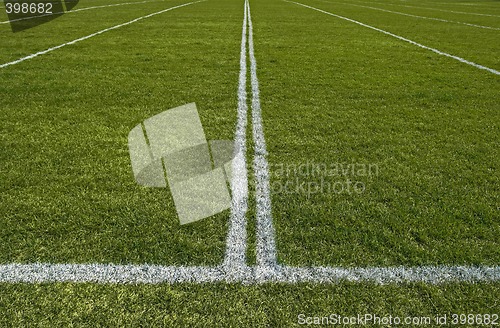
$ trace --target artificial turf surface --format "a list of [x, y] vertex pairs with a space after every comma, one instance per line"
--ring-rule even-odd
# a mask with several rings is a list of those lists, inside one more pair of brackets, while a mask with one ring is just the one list
[[[496, 265], [500, 262], [499, 185], [499, 77], [349, 22], [290, 3], [274, 0], [251, 0], [251, 5], [264, 125], [273, 185], [297, 180], [304, 182], [360, 180], [367, 190], [359, 194], [272, 192], [272, 204], [280, 263], [292, 265], [369, 266], [406, 265]], [[131, 128], [154, 114], [190, 102], [197, 102], [207, 139], [234, 139], [243, 1], [211, 0], [168, 12], [0, 70], [1, 146], [0, 263], [151, 263], [165, 265], [219, 265], [224, 255], [228, 211], [191, 225], [179, 226], [169, 190], [141, 188], [134, 183], [129, 161], [126, 136]], [[0, 284], [0, 326], [291, 326], [299, 314], [314, 315], [373, 313], [380, 315], [423, 316], [450, 313], [498, 313], [499, 284], [448, 283], [444, 285], [348, 283], [329, 285], [299, 284], [270, 284], [247, 286], [238, 284], [106, 285], [57, 283], [53, 284]], [[407, 13], [500, 28], [499, 17], [460, 14], [428, 9], [476, 12], [500, 16], [500, 5], [495, 1], [479, 1], [468, 7], [461, 2], [408, 1], [403, 4], [395, 1], [331, 1], [308, 0], [299, 2], [360, 21], [492, 68], [500, 70], [498, 31], [408, 17], [347, 4], [367, 5]], [[39, 27], [13, 34], [7, 24], [0, 25], [0, 64], [184, 2], [176, 0], [155, 2], [70, 13]], [[357, 163], [378, 165], [376, 176], [312, 176], [292, 169], [307, 164]], [[249, 260], [254, 260], [254, 201], [249, 202]], [[115, 3], [110, 0], [82, 0], [77, 8]], [[288, 174], [280, 173], [280, 167], [293, 167]], [[0, 21], [7, 19], [1, 10]]]

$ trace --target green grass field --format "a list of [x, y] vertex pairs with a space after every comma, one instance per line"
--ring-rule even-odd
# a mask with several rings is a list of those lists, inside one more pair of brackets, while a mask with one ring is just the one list
[[[475, 266], [499, 267], [500, 259], [500, 76], [324, 12], [340, 15], [494, 70], [500, 71], [500, 1], [449, 0], [296, 0], [319, 11], [282, 0], [250, 0], [262, 113], [269, 163], [273, 220], [279, 264], [294, 266], [364, 267]], [[133, 126], [162, 111], [196, 101], [207, 138], [234, 140], [238, 102], [237, 98], [244, 0], [208, 0], [162, 13], [0, 69], [1, 168], [0, 173], [0, 264], [58, 263], [149, 264], [168, 266], [215, 266], [223, 262], [229, 225], [229, 210], [195, 223], [180, 226], [169, 189], [143, 188], [134, 183], [126, 139]], [[433, 316], [445, 314], [500, 314], [500, 281], [487, 282], [385, 283], [338, 281], [333, 284], [271, 282], [260, 284], [228, 283], [126, 284], [67, 283], [0, 283], [0, 327], [212, 327], [287, 327], [297, 325], [299, 313], [308, 316], [375, 314], [382, 316]], [[178, 0], [164, 0], [76, 11], [39, 26], [13, 34], [8, 23], [0, 24], [0, 65], [185, 2]], [[248, 264], [256, 264], [255, 178], [252, 173], [253, 147], [250, 125], [247, 138], [250, 190], [248, 215]], [[344, 183], [348, 180], [363, 187], [362, 192], [294, 188], [302, 184], [316, 189], [321, 184]], [[306, 169], [336, 166], [376, 167], [370, 174], [359, 170], [331, 173]], [[116, 0], [81, 0], [75, 9], [121, 3]], [[2, 5], [0, 23], [8, 20]]]

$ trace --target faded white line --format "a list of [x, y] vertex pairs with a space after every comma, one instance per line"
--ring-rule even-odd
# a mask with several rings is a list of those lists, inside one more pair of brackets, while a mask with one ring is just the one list
[[326, 11], [294, 1], [283, 0], [283, 1], [296, 4], [322, 13], [342, 19], [379, 32], [409, 43], [424, 49], [429, 50], [437, 54], [454, 59], [461, 62], [480, 69], [485, 70], [496, 75], [500, 75], [500, 71], [469, 61], [460, 57], [443, 52], [434, 48], [429, 47], [408, 39], [398, 35], [392, 33], [352, 19]]
[[0, 24], [7, 24], [11, 22], [15, 22], [20, 21], [33, 19], [38, 18], [55, 15], [68, 13], [72, 13], [89, 10], [103, 8], [120, 6], [127, 5], [140, 4], [154, 2], [166, 1], [164, 0], [155, 1], [147, 0], [149, 1], [131, 2], [115, 4], [103, 5], [99, 6], [87, 7], [76, 9], [64, 12], [55, 12], [50, 14], [46, 14], [40, 15], [21, 18], [10, 20], [5, 21], [1, 21]]
[[[479, 28], [495, 30], [500, 30], [500, 28], [497, 28], [493, 27], [474, 24], [456, 21], [447, 20], [438, 18], [422, 16], [405, 13], [394, 11], [384, 9], [375, 7], [360, 5], [355, 4], [351, 3], [340, 3], [343, 4], [348, 5], [365, 8], [396, 14], [417, 18], [437, 21], [449, 23], [461, 24], [464, 25]], [[330, 1], [316, 0], [322, 2], [329, 3], [333, 4], [334, 3]]]
[[[226, 282], [228, 274], [223, 267], [180, 267], [153, 265], [124, 265], [102, 264], [58, 264], [36, 263], [34, 264], [6, 264], [0, 265], [0, 283], [51, 283], [55, 282], [113, 284], [207, 283]], [[458, 282], [471, 283], [500, 281], [500, 267], [446, 266], [423, 266], [419, 267], [368, 267], [364, 268], [320, 267], [301, 268], [295, 267], [282, 267], [271, 277], [267, 277], [255, 275], [256, 267], [249, 267], [234, 281], [247, 284], [254, 283], [320, 283], [327, 284], [347, 282], [384, 284], [393, 283], [421, 282], [431, 284], [438, 284]]]
[[493, 9], [497, 9], [500, 7], [493, 7], [486, 5], [483, 3], [470, 3], [452, 2], [432, 2], [433, 5], [444, 5], [448, 6], [453, 5], [453, 6], [457, 5], [470, 6], [477, 6], [477, 7], [489, 9], [489, 8]]
[[489, 6], [484, 4], [476, 3], [460, 3], [456, 2], [450, 3], [441, 3], [433, 2], [432, 5], [446, 6], [446, 7], [450, 8], [450, 6], [458, 6], [475, 7], [475, 9], [494, 10], [499, 10], [500, 8], [499, 6]]
[[[386, 5], [398, 6], [403, 7], [412, 8], [423, 9], [432, 10], [450, 13], [454, 13], [472, 15], [483, 16], [496, 17], [500, 17], [500, 15], [496, 15], [480, 13], [466, 12], [458, 11], [454, 11], [441, 9], [428, 7], [424, 7], [407, 5], [390, 3], [385, 3], [376, 2], [377, 4]], [[375, 2], [371, 2], [356, 0], [358, 2], [368, 3], [372, 4]]]
[[252, 92], [252, 131], [255, 150], [253, 164], [254, 172], [256, 183], [256, 206], [257, 228], [257, 255], [256, 255], [258, 270], [256, 273], [260, 276], [272, 276], [277, 266], [276, 253], [275, 236], [272, 217], [270, 191], [269, 170], [268, 166], [266, 145], [263, 128], [260, 98], [259, 82], [257, 76], [257, 66], [254, 49], [253, 36], [253, 27], [249, 3], [247, 2], [248, 12], [249, 34], [249, 50]]
[[142, 20], [148, 18], [179, 8], [198, 3], [206, 1], [207, 0], [200, 0], [202, 1], [191, 2], [173, 7], [166, 9], [147, 15], [132, 20], [97, 32], [74, 40], [57, 46], [53, 47], [47, 49], [21, 58], [13, 61], [2, 64], [0, 64], [0, 68], [3, 68], [20, 63], [27, 60], [43, 55], [66, 46], [75, 44], [81, 41], [83, 41], [104, 33], [110, 31], [129, 25]]
[[246, 164], [246, 137], [248, 108], [247, 101], [247, 92], [246, 88], [247, 74], [246, 53], [248, 16], [246, 3], [245, 1], [240, 54], [240, 66], [238, 90], [238, 99], [237, 124], [235, 134], [235, 147], [237, 154], [233, 163], [233, 177], [231, 185], [232, 195], [232, 202], [228, 234], [227, 238], [225, 259], [223, 265], [229, 273], [228, 280], [237, 280], [248, 271], [246, 264], [246, 252], [247, 248], [246, 241], [247, 237], [246, 226], [246, 214], [248, 207], [248, 174]]

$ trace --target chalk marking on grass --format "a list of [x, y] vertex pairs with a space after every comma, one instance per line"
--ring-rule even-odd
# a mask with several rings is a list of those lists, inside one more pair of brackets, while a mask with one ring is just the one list
[[[495, 30], [500, 30], [500, 28], [498, 28], [487, 26], [468, 23], [443, 19], [433, 17], [429, 17], [410, 14], [401, 12], [393, 11], [375, 7], [361, 5], [350, 3], [341, 3], [341, 4], [359, 7], [371, 9], [390, 13], [402, 15], [410, 17], [418, 18], [437, 21], [449, 23], [461, 24], [464, 25], [479, 28]], [[334, 2], [329, 1], [317, 0], [323, 2], [333, 4]]]
[[94, 9], [104, 8], [111, 7], [127, 5], [138, 4], [165, 1], [165, 0], [154, 1], [148, 0], [146, 1], [134, 2], [130, 2], [114, 4], [105, 5], [81, 8], [63, 12], [57, 12], [40, 15], [21, 18], [10, 20], [5, 21], [1, 21], [0, 24], [7, 24], [11, 22], [15, 22], [20, 21], [33, 19], [38, 18], [55, 15], [63, 14], [68, 13], [72, 13], [89, 10]]
[[266, 145], [263, 128], [260, 100], [259, 82], [257, 76], [257, 65], [254, 51], [253, 34], [253, 28], [249, 3], [247, 2], [249, 33], [248, 37], [252, 93], [252, 132], [255, 150], [254, 155], [253, 166], [256, 183], [256, 208], [257, 230], [257, 252], [256, 256], [258, 271], [256, 272], [262, 279], [266, 279], [261, 276], [273, 275], [277, 265], [276, 256], [275, 235], [272, 221], [271, 204], [269, 174]]
[[320, 9], [297, 2], [293, 1], [283, 0], [283, 1], [296, 4], [322, 13], [342, 19], [379, 32], [409, 43], [424, 49], [429, 50], [437, 54], [454, 59], [461, 62], [480, 69], [485, 70], [496, 75], [500, 75], [500, 71], [472, 62], [457, 56], [446, 53], [434, 48], [423, 45], [419, 43], [403, 37], [392, 33], [352, 19], [339, 15]]
[[[57, 264], [36, 263], [32, 264], [0, 264], [0, 283], [51, 283], [56, 282], [112, 284], [209, 283], [223, 282], [227, 281], [227, 273], [224, 267], [200, 267], [196, 266], [182, 267], [151, 265], [78, 264]], [[420, 267], [369, 267], [363, 268], [317, 267], [304, 268], [294, 267], [282, 267], [271, 277], [258, 277], [253, 273], [259, 268], [249, 267], [234, 281], [249, 284], [278, 282], [283, 283], [321, 283], [326, 284], [348, 282], [384, 284], [393, 283], [421, 282], [431, 284], [438, 284], [454, 282], [476, 283], [481, 282], [500, 282], [500, 267], [444, 266], [424, 266]]]
[[231, 184], [232, 195], [232, 199], [230, 219], [226, 245], [226, 252], [223, 266], [227, 268], [231, 273], [229, 279], [238, 279], [238, 276], [244, 275], [248, 270], [246, 264], [246, 252], [247, 248], [246, 241], [247, 237], [246, 226], [246, 214], [248, 207], [248, 174], [246, 166], [246, 137], [248, 108], [247, 101], [247, 73], [246, 54], [248, 14], [245, 1], [240, 54], [240, 66], [238, 90], [238, 99], [237, 124], [235, 134], [235, 147], [237, 154], [233, 163], [233, 176]]
[[414, 282], [422, 282], [430, 284], [439, 284], [451, 282], [495, 282], [500, 280], [500, 267], [445, 266], [430, 266], [408, 267], [399, 266], [395, 267], [359, 267], [353, 268], [331, 267], [313, 267], [305, 268], [284, 266], [278, 273], [276, 279], [277, 282], [297, 283], [311, 282], [318, 283], [337, 283], [342, 281], [359, 282], [370, 282], [380, 284]]
[[2, 64], [0, 64], [0, 68], [3, 68], [20, 63], [27, 60], [43, 55], [66, 46], [75, 44], [81, 41], [83, 41], [104, 33], [110, 31], [129, 25], [142, 20], [148, 18], [179, 8], [198, 3], [206, 1], [206, 0], [191, 2], [169, 8], [150, 14], [134, 19], [125, 23], [119, 24], [91, 34], [57, 46], [52, 47], [47, 49], [21, 58], [13, 61]]
[[90, 283], [138, 284], [179, 283], [188, 282], [199, 283], [223, 281], [225, 276], [223, 269], [219, 267], [181, 267], [150, 265], [124, 265], [102, 264], [53, 264], [37, 263], [35, 264], [14, 264], [0, 265], [0, 282], [7, 283], [36, 283], [59, 282]]

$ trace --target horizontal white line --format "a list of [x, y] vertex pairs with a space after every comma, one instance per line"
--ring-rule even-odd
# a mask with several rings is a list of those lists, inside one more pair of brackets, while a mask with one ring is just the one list
[[207, 0], [200, 0], [202, 1], [191, 2], [173, 7], [166, 9], [147, 15], [132, 20], [97, 32], [74, 40], [57, 46], [53, 47], [47, 49], [21, 58], [13, 61], [2, 64], [0, 64], [0, 68], [3, 68], [20, 63], [26, 60], [34, 58], [61, 48], [93, 37], [118, 28], [129, 25], [138, 21], [166, 12], [179, 8], [190, 5], [205, 1]]
[[429, 47], [403, 37], [392, 33], [352, 19], [326, 11], [317, 8], [293, 1], [283, 0], [283, 1], [296, 4], [319, 12], [342, 19], [379, 32], [409, 43], [424, 49], [429, 50], [437, 54], [451, 58], [479, 69], [485, 70], [496, 75], [500, 75], [500, 71], [469, 61], [460, 57], [443, 52], [434, 48]]
[[103, 5], [99, 6], [87, 7], [76, 9], [64, 12], [55, 12], [50, 14], [46, 14], [40, 15], [21, 18], [10, 20], [5, 21], [1, 21], [0, 24], [8, 24], [8, 23], [20, 21], [33, 19], [43, 17], [62, 14], [67, 13], [72, 13], [89, 10], [94, 9], [104, 8], [111, 7], [127, 5], [138, 4], [153, 2], [155, 2], [166, 1], [164, 0], [155, 1], [147, 0], [148, 1], [132, 2], [121, 3], [115, 4]]
[[435, 284], [454, 282], [495, 282], [500, 281], [500, 267], [446, 266], [398, 267], [377, 267], [355, 268], [329, 267], [312, 267], [306, 268], [282, 266], [276, 268], [274, 272], [263, 274], [259, 267], [248, 267], [237, 275], [221, 266], [213, 267], [183, 267], [152, 265], [77, 264], [51, 264], [37, 263], [35, 264], [6, 264], [0, 265], [0, 283], [45, 283], [56, 282], [116, 284], [201, 283], [226, 282], [259, 283], [277, 282], [286, 283], [302, 283], [306, 282], [325, 283], [339, 283], [343, 281], [358, 282], [368, 282], [381, 284], [390, 283], [421, 282]]
[[500, 280], [500, 267], [478, 267], [456, 266], [435, 266], [405, 267], [401, 266], [399, 267], [371, 267], [363, 268], [317, 267], [304, 268], [294, 267], [284, 267], [278, 272], [277, 281], [286, 282], [303, 282], [332, 283], [341, 281], [387, 283], [422, 282], [433, 284], [438, 284], [448, 282], [491, 282]]
[[[437, 21], [449, 23], [461, 24], [464, 25], [474, 27], [486, 29], [496, 30], [500, 30], [500, 28], [498, 28], [487, 26], [468, 23], [443, 19], [433, 17], [429, 17], [410, 14], [401, 12], [393, 11], [375, 7], [360, 5], [355, 4], [351, 3], [340, 3], [343, 4], [348, 5], [365, 8], [381, 11], [396, 14], [417, 18]], [[330, 1], [325, 1], [319, 0], [326, 3], [332, 3], [330, 4], [334, 3]]]
[[154, 284], [166, 282], [171, 283], [194, 282], [209, 282], [222, 281], [226, 274], [217, 267], [180, 267], [145, 265], [117, 265], [95, 264], [9, 264], [7, 265], [0, 265], [0, 282], [13, 283], [33, 283], [56, 282], [82, 282], [105, 283], [141, 283]]

